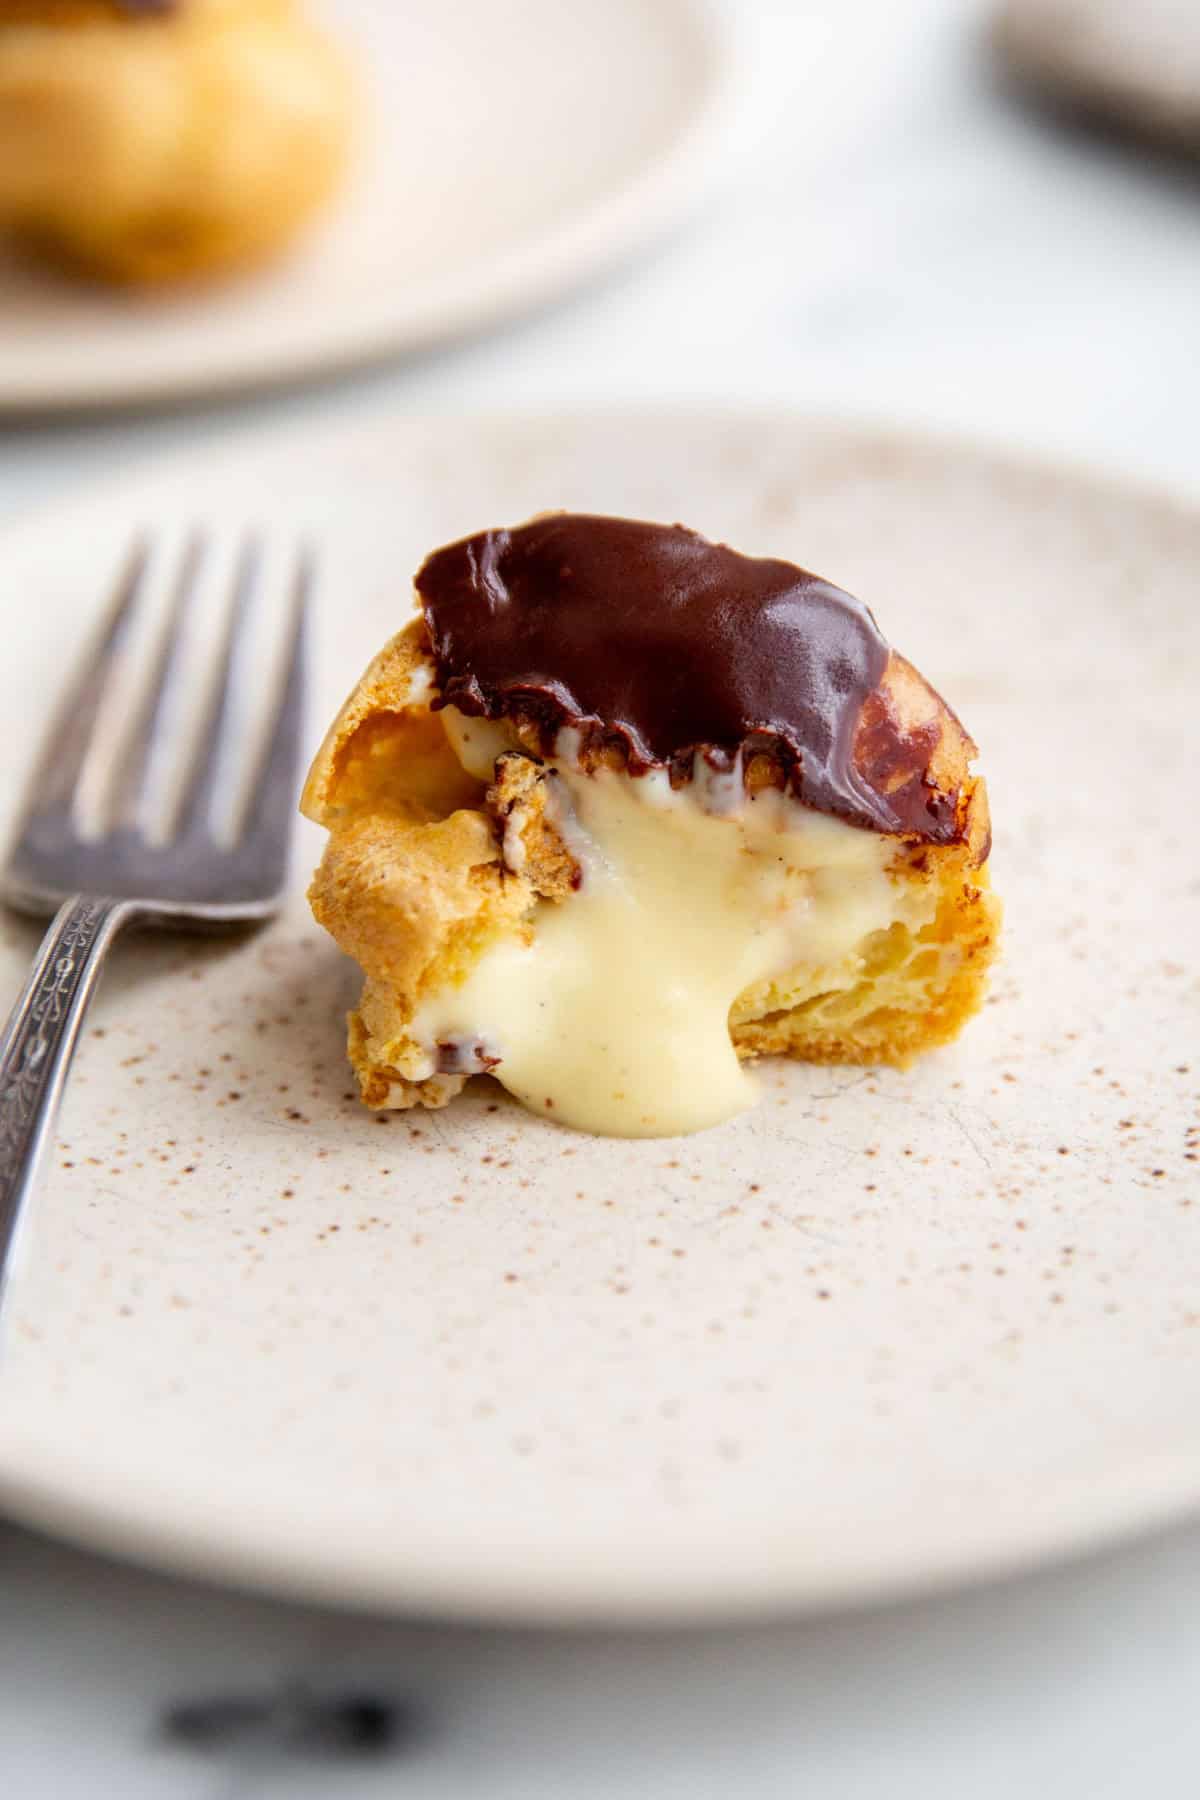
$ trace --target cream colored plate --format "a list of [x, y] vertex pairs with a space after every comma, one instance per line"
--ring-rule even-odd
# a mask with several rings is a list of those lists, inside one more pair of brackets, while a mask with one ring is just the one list
[[[791, 554], [871, 600], [887, 632], [951, 698], [982, 743], [997, 826], [994, 866], [1009, 920], [992, 1002], [959, 1043], [908, 1073], [770, 1067], [757, 1110], [701, 1137], [673, 1142], [591, 1141], [525, 1115], [490, 1085], [442, 1114], [374, 1119], [349, 1098], [340, 1027], [353, 977], [305, 916], [302, 872], [287, 920], [248, 944], [131, 944], [104, 989], [77, 1069], [0, 1390], [0, 1493], [14, 1512], [59, 1531], [178, 1568], [375, 1605], [507, 1618], [671, 1618], [827, 1604], [1010, 1569], [1165, 1517], [1200, 1500], [1200, 1246], [1197, 752], [1200, 520], [1153, 498], [951, 447], [825, 431], [788, 416], [616, 415], [587, 419], [413, 423], [255, 439], [133, 478], [11, 532], [0, 551], [7, 633], [0, 675], [6, 812], [99, 579], [136, 520], [267, 516], [317, 527], [328, 545], [314, 733], [407, 606], [407, 577], [424, 548], [453, 534], [560, 504], [687, 520], [749, 548]], [[4, 922], [0, 1002], [16, 991], [36, 934]]]
[[288, 260], [261, 274], [176, 297], [147, 299], [70, 284], [12, 261], [0, 261], [0, 409], [104, 405], [251, 386], [428, 345], [553, 298], [649, 241], [693, 200], [724, 137], [733, 63], [727, 36], [708, 0], [538, 0], [501, 5], [495, 0], [326, 0], [321, 10], [355, 51], [370, 101], [356, 174], [330, 216]]

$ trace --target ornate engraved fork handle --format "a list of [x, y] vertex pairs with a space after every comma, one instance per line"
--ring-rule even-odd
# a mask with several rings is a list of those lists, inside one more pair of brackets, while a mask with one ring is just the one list
[[22, 1219], [42, 1165], [78, 1037], [105, 953], [120, 929], [138, 910], [129, 902], [78, 896], [64, 904], [43, 941], [28, 982], [9, 1019], [0, 1048], [0, 1297], [15, 1265]]

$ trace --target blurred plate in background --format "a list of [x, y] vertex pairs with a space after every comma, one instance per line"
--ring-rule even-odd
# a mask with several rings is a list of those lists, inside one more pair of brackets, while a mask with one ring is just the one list
[[651, 240], [694, 200], [722, 142], [732, 84], [732, 53], [716, 11], [696, 0], [523, 0], [414, 0], [399, 7], [370, 0], [328, 0], [323, 10], [356, 54], [371, 102], [356, 174], [332, 212], [295, 254], [262, 273], [171, 297], [144, 297], [71, 283], [15, 259], [0, 260], [0, 411], [149, 401], [277, 381], [425, 345], [483, 327], [564, 292]]
[[[324, 547], [312, 744], [368, 658], [409, 613], [409, 573], [431, 544], [556, 505], [685, 520], [749, 549], [792, 556], [856, 590], [977, 735], [992, 799], [1006, 936], [989, 1003], [957, 1044], [904, 1072], [769, 1065], [759, 1107], [699, 1137], [662, 1142], [589, 1139], [533, 1117], [486, 1083], [442, 1113], [371, 1116], [351, 1094], [342, 1023], [356, 977], [310, 919], [302, 893], [323, 834], [305, 824], [288, 913], [259, 936], [237, 942], [150, 940], [113, 958], [75, 1070], [0, 1383], [0, 1498], [25, 1520], [175, 1568], [378, 1606], [495, 1618], [668, 1619], [824, 1605], [1005, 1571], [1161, 1519], [1200, 1501], [1200, 1364], [1196, 928], [1200, 843], [1194, 826], [1200, 517], [1153, 496], [951, 445], [816, 426], [797, 416], [613, 411], [596, 417], [412, 419], [256, 434], [113, 483], [10, 530], [0, 545], [7, 608], [0, 666], [0, 836], [63, 669], [133, 526], [262, 520], [315, 533]], [[39, 933], [0, 914], [0, 1011], [17, 992]]]

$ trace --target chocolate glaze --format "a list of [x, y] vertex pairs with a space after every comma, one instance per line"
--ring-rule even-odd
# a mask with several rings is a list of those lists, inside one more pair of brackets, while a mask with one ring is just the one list
[[676, 782], [688, 779], [696, 753], [725, 768], [740, 750], [769, 752], [780, 764], [787, 787], [803, 804], [878, 831], [914, 833], [933, 842], [956, 837], [954, 797], [940, 797], [924, 773], [932, 747], [894, 736], [893, 753], [905, 742], [917, 761], [900, 782], [876, 717], [871, 781], [854, 753], [867, 698], [880, 714], [879, 686], [891, 653], [869, 610], [852, 596], [788, 562], [746, 557], [684, 528], [590, 515], [557, 514], [511, 530], [486, 531], [433, 553], [415, 578], [437, 669], [439, 700], [474, 716], [536, 720], [546, 746], [564, 725], [581, 730], [585, 742], [620, 742], [633, 775], [666, 766]]
[[436, 1045], [438, 1073], [474, 1075], [489, 1072], [500, 1064], [501, 1058], [492, 1052], [485, 1042], [478, 1038], [458, 1038], [440, 1042]]
[[[26, 0], [14, 8], [10, 0], [0, 0], [0, 23], [7, 22], [6, 15], [12, 13], [19, 24], [30, 22], [71, 25], [78, 22], [72, 11], [64, 7], [50, 10], [44, 17], [41, 9], [36, 9]], [[187, 0], [107, 0], [108, 13], [141, 17], [155, 17], [177, 12]]]

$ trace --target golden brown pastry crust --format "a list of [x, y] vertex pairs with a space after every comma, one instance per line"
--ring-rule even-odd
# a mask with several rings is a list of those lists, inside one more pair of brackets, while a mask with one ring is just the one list
[[353, 85], [342, 53], [287, 0], [180, 0], [166, 11], [134, 12], [93, 0], [0, 0], [0, 225], [50, 257], [112, 280], [154, 287], [259, 262], [286, 244], [324, 203], [343, 174], [351, 132]]
[[890, 872], [893, 881], [924, 889], [932, 916], [892, 926], [860, 947], [860, 967], [842, 972], [851, 978], [835, 986], [811, 974], [798, 983], [796, 970], [739, 998], [730, 1015], [734, 1045], [743, 1058], [782, 1054], [811, 1062], [908, 1065], [920, 1054], [952, 1039], [983, 1002], [988, 969], [994, 958], [1001, 915], [1000, 903], [991, 889], [988, 868], [975, 863], [969, 844], [924, 851], [900, 850]]
[[[308, 775], [302, 810], [331, 832], [310, 896], [315, 917], [365, 971], [363, 998], [350, 1021], [350, 1055], [368, 1106], [440, 1106], [461, 1089], [466, 1076], [429, 1069], [429, 1055], [409, 1030], [423, 997], [459, 981], [486, 947], [504, 935], [529, 933], [539, 901], [568, 903], [578, 872], [555, 826], [546, 771], [531, 753], [503, 755], [490, 788], [465, 775], [430, 704], [435, 695], [423, 624], [415, 618], [374, 660], [331, 727]], [[903, 895], [902, 922], [870, 937], [836, 970], [791, 970], [740, 995], [729, 1015], [733, 1043], [742, 1059], [780, 1053], [813, 1061], [908, 1064], [918, 1053], [950, 1039], [980, 1003], [1001, 915], [987, 872], [990, 832], [985, 784], [969, 772], [974, 746], [953, 714], [903, 658], [894, 655], [864, 718], [855, 753], [897, 786], [919, 768], [956, 799], [959, 841], [941, 846], [897, 837], [889, 875]], [[748, 766], [751, 787], [774, 779], [769, 757]]]

